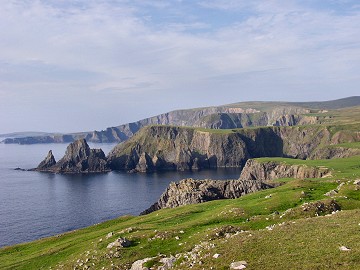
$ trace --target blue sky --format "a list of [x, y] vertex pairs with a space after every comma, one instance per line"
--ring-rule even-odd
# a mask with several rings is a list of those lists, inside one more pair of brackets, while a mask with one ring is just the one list
[[67, 132], [102, 129], [176, 109], [216, 105], [251, 100], [285, 100], [294, 101], [327, 100], [360, 94], [360, 5], [359, 1], [337, 0], [269, 0], [265, 1], [219, 0], [174, 0], [170, 1], [150, 0], [8, 0], [1, 3], [0, 11], [0, 133], [30, 130]]

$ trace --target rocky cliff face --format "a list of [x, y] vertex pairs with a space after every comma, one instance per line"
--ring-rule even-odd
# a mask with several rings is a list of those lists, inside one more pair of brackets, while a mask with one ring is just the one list
[[45, 170], [55, 165], [56, 163], [56, 161], [53, 155], [52, 151], [51, 149], [48, 153], [48, 154], [44, 160], [38, 165], [37, 169], [40, 170]]
[[264, 189], [273, 187], [260, 181], [248, 180], [202, 180], [184, 179], [177, 183], [172, 182], [157, 202], [140, 214], [147, 214], [163, 208], [172, 208], [184, 205], [206, 202], [208, 201], [222, 199], [232, 199], [240, 197], [246, 194]]
[[88, 141], [97, 143], [122, 142], [130, 138], [143, 127], [151, 125], [168, 125], [183, 126], [200, 127], [221, 129], [263, 126], [284, 126], [300, 124], [304, 118], [301, 114], [307, 113], [311, 110], [294, 105], [284, 106], [285, 105], [277, 106], [276, 103], [270, 105], [265, 111], [261, 108], [251, 108], [244, 102], [244, 108], [230, 106], [232, 105], [224, 106], [212, 107], [173, 111], [148, 118], [135, 122], [114, 127], [110, 127], [105, 130], [89, 132], [84, 132], [69, 134], [59, 134], [18, 138], [9, 138], [2, 141], [5, 143], [27, 144], [44, 143], [65, 143], [72, 142], [83, 137]]
[[39, 171], [59, 173], [86, 173], [101, 172], [105, 172], [109, 171], [106, 158], [104, 152], [100, 149], [90, 149], [85, 139], [81, 139], [72, 143], [68, 146], [64, 157], [54, 164], [55, 160], [50, 151], [47, 157], [39, 165], [35, 170]]
[[[302, 159], [311, 158], [331, 158], [338, 155], [337, 151], [321, 152], [322, 146], [331, 144], [334, 138], [343, 138], [357, 140], [357, 135], [349, 136], [341, 136], [342, 131], [349, 134], [349, 130], [332, 132], [331, 127], [321, 126], [293, 127], [268, 127], [253, 129], [224, 130], [219, 131], [167, 126], [149, 126], [142, 130], [129, 140], [115, 147], [108, 156], [108, 161], [110, 168], [116, 170], [139, 171], [144, 172], [162, 170], [190, 170], [206, 168], [227, 167], [242, 167], [248, 159], [259, 157], [289, 157]], [[347, 155], [355, 154], [358, 152], [348, 150]]]
[[282, 143], [279, 137], [275, 134], [271, 128], [267, 128], [242, 131], [215, 132], [198, 130], [191, 128], [185, 128], [166, 126], [151, 126], [145, 128], [128, 141], [115, 147], [109, 154], [108, 159], [110, 168], [117, 170], [155, 171], [158, 170], [192, 170], [205, 168], [228, 167], [240, 167], [245, 164], [246, 160], [252, 157], [269, 156], [282, 156]]
[[274, 161], [264, 162], [256, 161], [258, 160], [249, 159], [246, 163], [243, 169], [239, 178], [241, 180], [259, 180], [263, 181], [276, 179], [283, 178], [297, 178], [301, 179], [310, 178], [321, 178], [326, 176], [330, 174], [330, 170], [326, 168], [322, 167], [310, 167], [303, 165], [291, 165]]

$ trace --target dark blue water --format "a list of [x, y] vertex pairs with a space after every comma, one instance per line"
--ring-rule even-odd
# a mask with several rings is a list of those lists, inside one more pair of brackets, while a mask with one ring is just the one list
[[[57, 161], [62, 157], [67, 145], [59, 144], [35, 145], [10, 145], [0, 144], [0, 247], [17, 243], [25, 242], [102, 222], [126, 214], [137, 215], [156, 201], [171, 181], [177, 181], [184, 178], [191, 177], [197, 179], [237, 179], [241, 170], [233, 169], [205, 170], [197, 172], [170, 172], [146, 174], [141, 173], [135, 174], [129, 174], [122, 172], [113, 172], [105, 174], [81, 175], [64, 175], [22, 171], [15, 171], [14, 168], [19, 167], [27, 169], [36, 167], [51, 148]], [[106, 154], [114, 145], [106, 144], [96, 145], [92, 144], [92, 148], [102, 148]]]

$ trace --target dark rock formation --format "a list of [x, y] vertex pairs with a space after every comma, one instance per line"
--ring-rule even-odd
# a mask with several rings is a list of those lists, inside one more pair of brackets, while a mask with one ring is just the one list
[[37, 169], [40, 170], [45, 170], [55, 165], [56, 163], [56, 161], [53, 155], [52, 151], [51, 149], [48, 153], [47, 157], [38, 165]]
[[63, 158], [56, 163], [50, 166], [55, 160], [52, 155], [51, 150], [46, 159], [40, 163], [38, 167], [34, 170], [41, 171], [59, 173], [86, 173], [101, 172], [105, 172], [109, 171], [106, 158], [104, 152], [100, 149], [90, 149], [85, 139], [81, 139], [72, 143], [68, 146], [65, 154]]
[[310, 178], [319, 178], [327, 176], [331, 173], [329, 169], [324, 167], [310, 167], [303, 165], [291, 165], [279, 162], [274, 161], [262, 162], [256, 161], [258, 160], [249, 159], [243, 169], [240, 175], [239, 180], [259, 180], [263, 181], [276, 179], [283, 178], [297, 178], [301, 179]]
[[[331, 132], [332, 126], [280, 127], [265, 127], [253, 129], [221, 130], [207, 130], [192, 128], [165, 126], [150, 126], [144, 128], [129, 140], [116, 146], [108, 155], [109, 167], [115, 170], [138, 171], [142, 172], [164, 170], [190, 170], [223, 167], [242, 167], [248, 159], [260, 157], [288, 157], [300, 159], [315, 158], [320, 159], [341, 156], [349, 156], [358, 154], [360, 150], [348, 150], [341, 152], [332, 150], [327, 152], [321, 150], [324, 145], [360, 140], [357, 131], [340, 130], [335, 133]], [[340, 135], [344, 133], [348, 135]]]
[[163, 208], [172, 208], [184, 205], [200, 203], [220, 199], [232, 199], [237, 198], [246, 194], [264, 189], [273, 187], [260, 181], [248, 180], [202, 180], [184, 179], [177, 183], [171, 183], [164, 193], [163, 193], [158, 201], [149, 208], [142, 212], [141, 214], [147, 214]]
[[217, 132], [198, 130], [191, 128], [185, 128], [166, 126], [151, 126], [143, 129], [132, 138], [126, 142], [117, 146], [109, 153], [108, 160], [110, 168], [115, 170], [138, 171], [177, 170], [190, 170], [207, 168], [226, 167], [240, 167], [244, 165], [246, 160], [252, 157], [265, 156], [282, 156], [282, 141], [274, 132], [271, 128], [235, 131]]
[[309, 158], [312, 159], [325, 159], [340, 158], [344, 158], [357, 155], [360, 155], [360, 149], [356, 148], [337, 147], [333, 145], [328, 146], [317, 149], [311, 154]]
[[322, 102], [305, 102], [301, 103], [287, 102], [244, 102], [214, 107], [199, 108], [173, 111], [148, 118], [135, 122], [107, 128], [105, 130], [89, 132], [83, 132], [68, 134], [46, 134], [39, 136], [23, 136], [7, 138], [2, 142], [7, 143], [24, 144], [47, 143], [67, 143], [82, 138], [92, 142], [122, 142], [130, 138], [143, 127], [151, 125], [170, 125], [199, 127], [220, 129], [265, 126], [289, 126], [322, 123], [318, 116], [305, 116], [310, 112], [324, 113], [328, 109], [335, 109], [351, 107], [360, 105], [360, 97], [351, 97], [338, 100]]

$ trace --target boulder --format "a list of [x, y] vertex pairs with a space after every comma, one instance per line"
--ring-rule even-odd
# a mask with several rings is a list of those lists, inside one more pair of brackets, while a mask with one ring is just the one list
[[246, 261], [237, 261], [239, 262], [234, 262], [230, 264], [230, 269], [238, 270], [241, 269], [246, 269], [247, 263]]
[[131, 246], [131, 241], [128, 240], [128, 239], [120, 237], [120, 238], [117, 239], [113, 242], [109, 244], [108, 244], [107, 248], [109, 249], [115, 247], [127, 247]]

